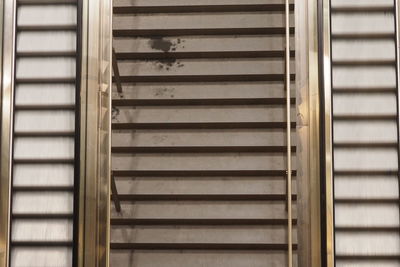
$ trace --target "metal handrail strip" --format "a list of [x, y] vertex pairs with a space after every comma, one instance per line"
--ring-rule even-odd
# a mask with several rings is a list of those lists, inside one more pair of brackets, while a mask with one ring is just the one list
[[[324, 207], [326, 219], [324, 245], [326, 249], [326, 267], [335, 267], [335, 248], [334, 225], [334, 202], [335, 204], [333, 189], [333, 119], [350, 119], [354, 116], [333, 116], [332, 111], [332, 68], [331, 45], [331, 38], [342, 38], [349, 35], [340, 36], [331, 32], [331, 0], [320, 0], [321, 10], [319, 21], [321, 24], [320, 32], [321, 38], [320, 56], [322, 65], [321, 70], [324, 109], [323, 118], [324, 123], [321, 128], [323, 131], [323, 146], [324, 156], [323, 168], [325, 171], [325, 175], [323, 176], [325, 188], [325, 207]], [[368, 35], [362, 36], [361, 35], [357, 37], [369, 37]]]
[[[234, 4], [218, 5], [214, 4], [210, 5], [204, 4], [202, 5], [159, 5], [155, 6], [151, 5], [149, 6], [145, 5], [139, 6], [134, 5], [118, 6], [114, 7], [113, 10], [115, 15], [128, 14], [161, 14], [159, 13], [168, 14], [191, 13], [214, 13], [255, 12], [268, 12], [285, 11], [285, 5], [281, 4]], [[290, 4], [290, 10], [294, 12], [294, 4]]]
[[399, 46], [400, 42], [400, 5], [398, 0], [394, 0], [394, 10], [395, 42], [395, 50], [396, 60], [395, 64], [396, 70], [396, 102], [397, 116], [396, 120], [397, 130], [397, 156], [398, 160], [397, 164], [397, 172], [396, 174], [398, 177], [399, 195], [400, 193], [400, 90], [400, 50]]
[[288, 267], [293, 267], [293, 250], [292, 243], [293, 245], [292, 234], [292, 173], [292, 164], [291, 159], [292, 155], [291, 142], [291, 96], [290, 87], [291, 83], [290, 62], [291, 58], [290, 47], [290, 7], [289, 0], [285, 0], [285, 72], [286, 94], [286, 114], [287, 148], [287, 202], [288, 222], [287, 226], [288, 232]]
[[12, 158], [13, 130], [13, 114], [14, 92], [14, 75], [15, 53], [15, 34], [16, 12], [16, 0], [6, 0], [1, 2], [0, 13], [0, 25], [2, 26], [1, 45], [1, 84], [1, 141], [0, 190], [0, 267], [5, 267], [9, 266], [10, 238], [11, 195]]

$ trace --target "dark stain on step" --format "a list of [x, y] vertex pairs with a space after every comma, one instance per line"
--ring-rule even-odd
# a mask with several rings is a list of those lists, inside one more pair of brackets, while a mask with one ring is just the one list
[[[149, 39], [149, 44], [152, 49], [157, 50], [163, 51], [164, 53], [175, 52], [177, 49], [179, 44], [180, 44], [186, 41], [179, 38], [174, 41], [165, 39], [162, 37], [157, 37], [150, 40]], [[154, 63], [160, 71], [164, 69], [168, 71], [169, 70], [173, 67], [175, 66], [180, 68], [184, 66], [184, 64], [178, 61], [176, 60], [178, 59], [171, 57], [173, 58], [167, 58], [156, 60]]]
[[114, 107], [112, 107], [112, 120], [114, 121], [118, 121], [118, 117], [120, 114], [120, 110], [118, 108]]
[[161, 97], [161, 98], [165, 97], [174, 98], [175, 96], [175, 88], [157, 88], [156, 90], [155, 88], [154, 95], [157, 97]]
[[173, 46], [176, 46], [170, 40], [166, 40], [161, 37], [158, 37], [150, 40], [150, 44], [151, 48], [156, 50], [160, 50], [164, 52], [169, 52]]

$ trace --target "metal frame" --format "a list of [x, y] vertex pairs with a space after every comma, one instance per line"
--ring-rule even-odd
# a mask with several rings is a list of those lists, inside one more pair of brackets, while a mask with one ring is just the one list
[[396, 62], [396, 85], [397, 89], [396, 90], [397, 112], [397, 127], [398, 135], [397, 133], [398, 151], [398, 169], [397, 174], [399, 178], [399, 195], [400, 193], [400, 5], [399, 0], [392, 0], [394, 1], [394, 5], [395, 11], [394, 9], [395, 27], [395, 40]]
[[109, 266], [109, 247], [110, 177], [110, 171], [111, 161], [110, 157], [111, 135], [111, 87], [112, 55], [112, 0], [104, 1], [98, 1], [82, 0], [83, 15], [82, 20], [82, 69], [81, 92], [81, 110], [80, 177], [79, 230], [78, 266]]
[[80, 157], [81, 127], [80, 123], [81, 109], [80, 111], [81, 103], [81, 93], [82, 57], [82, 18], [83, 14], [82, 7], [82, 1], [78, 0], [76, 8], [77, 10], [77, 19], [76, 42], [76, 51], [75, 55], [76, 59], [75, 96], [75, 120], [74, 143], [74, 201], [73, 212], [74, 216], [73, 221], [73, 266], [77, 266], [79, 259], [79, 213], [80, 189], [80, 163], [81, 165]]
[[333, 159], [333, 146], [332, 142], [333, 138], [332, 103], [332, 77], [331, 42], [331, 0], [319, 0], [319, 15], [318, 19], [319, 27], [319, 37], [320, 41], [319, 45], [320, 65], [320, 77], [321, 99], [321, 106], [323, 106], [321, 110], [323, 117], [321, 117], [321, 137], [323, 144], [321, 148], [321, 185], [325, 197], [321, 199], [322, 206], [321, 209], [324, 213], [322, 234], [323, 260], [322, 265], [329, 267], [335, 267], [335, 248], [334, 225], [334, 200]]
[[321, 267], [321, 216], [320, 201], [321, 197], [320, 174], [320, 106], [319, 98], [320, 94], [319, 88], [318, 35], [318, 23], [317, 19], [318, 11], [317, 6], [318, 0], [296, 0], [295, 10], [296, 28], [295, 34], [296, 42], [296, 97], [297, 121], [296, 125], [297, 151], [296, 155], [297, 163], [297, 191], [298, 189], [297, 210], [302, 211], [297, 213], [298, 221], [297, 229], [298, 241], [298, 267]]
[[10, 226], [11, 180], [12, 133], [13, 125], [13, 119], [14, 85], [15, 33], [15, 19], [16, 0], [6, 0], [2, 2], [0, 19], [1, 21], [2, 31], [1, 38], [3, 36], [1, 50], [1, 113], [1, 141], [0, 190], [0, 267], [7, 267], [9, 262], [9, 248]]
[[287, 139], [286, 143], [287, 149], [287, 202], [288, 222], [287, 226], [288, 234], [287, 232], [288, 244], [288, 267], [293, 267], [293, 255], [292, 220], [292, 159], [291, 136], [291, 93], [290, 91], [291, 87], [290, 62], [291, 58], [290, 53], [290, 9], [289, 0], [285, 0], [285, 77], [286, 99], [286, 131]]
[[[112, 53], [111, 42], [111, 1], [95, 1], [83, 0], [82, 75], [81, 123], [82, 131], [80, 151], [81, 152], [80, 195], [81, 201], [79, 205], [80, 216], [79, 225], [79, 266], [108, 266], [109, 222], [109, 172], [110, 164], [109, 153], [110, 135], [109, 128], [111, 104], [111, 57]], [[316, 61], [317, 56], [316, 49], [316, 2], [303, 0], [296, 5], [296, 10], [304, 11], [308, 19], [308, 28], [302, 29], [306, 32], [307, 40], [307, 67], [301, 75], [298, 71], [298, 76], [306, 77], [307, 88], [303, 88], [304, 80], [298, 82], [300, 90], [306, 89], [308, 98], [299, 108], [307, 118], [307, 125], [301, 125], [300, 139], [307, 142], [307, 156], [311, 159], [305, 162], [309, 177], [306, 183], [310, 194], [301, 193], [303, 199], [299, 200], [309, 205], [310, 213], [305, 214], [309, 219], [302, 219], [299, 227], [307, 230], [308, 240], [305, 246], [310, 248], [308, 253], [310, 258], [300, 262], [301, 266], [318, 266], [320, 254], [319, 249], [319, 203], [315, 202], [316, 196], [319, 196], [318, 166], [313, 164], [314, 159], [318, 159], [319, 140], [318, 135], [318, 93]], [[13, 71], [13, 45], [4, 48], [5, 56], [3, 63], [4, 70], [2, 83], [4, 95], [8, 100], [12, 100], [12, 79], [7, 80], [6, 74], [10, 75]], [[9, 166], [1, 167], [1, 215], [8, 214], [8, 200], [9, 180]], [[2, 153], [7, 146], [6, 152], [11, 152], [9, 131], [4, 131], [4, 123], [11, 123], [10, 104], [3, 97], [2, 114]], [[4, 228], [4, 220], [0, 220], [0, 238], [8, 237], [8, 225]], [[14, 31], [14, 27], [4, 27], [9, 34]], [[10, 7], [14, 0], [6, 0], [6, 7]], [[7, 20], [15, 12], [5, 12]], [[300, 41], [296, 30], [296, 45]], [[0, 239], [0, 245], [8, 244]], [[10, 153], [6, 153], [6, 159], [10, 157]], [[89, 214], [85, 210], [96, 211]], [[0, 258], [3, 264], [7, 259]], [[303, 179], [298, 179], [300, 183], [304, 183]], [[3, 156], [2, 163], [7, 162]], [[302, 264], [308, 261], [310, 265]], [[297, 66], [303, 64], [296, 62]]]
[[[82, 36], [80, 44], [82, 48], [80, 68], [77, 68], [77, 78], [81, 86], [80, 103], [76, 103], [80, 110], [80, 124], [81, 130], [80, 145], [75, 154], [80, 154], [80, 171], [76, 186], [79, 184], [79, 204], [76, 208], [79, 212], [79, 218], [76, 228], [76, 244], [78, 244], [74, 261], [74, 266], [109, 266], [109, 195], [110, 181], [111, 107], [111, 39], [112, 1], [98, 1], [80, 0], [77, 5], [82, 6]], [[14, 89], [16, 0], [6, 0], [1, 2], [0, 11], [0, 60], [1, 96], [1, 150], [0, 185], [0, 267], [7, 267], [9, 263], [10, 215], [10, 206], [12, 141]]]

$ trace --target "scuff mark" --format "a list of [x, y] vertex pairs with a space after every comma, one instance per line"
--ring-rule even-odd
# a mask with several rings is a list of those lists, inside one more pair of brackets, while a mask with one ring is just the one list
[[166, 140], [167, 142], [168, 136], [164, 135], [160, 135], [162, 136], [156, 136], [152, 137], [153, 141], [153, 143], [159, 145], [165, 142]]

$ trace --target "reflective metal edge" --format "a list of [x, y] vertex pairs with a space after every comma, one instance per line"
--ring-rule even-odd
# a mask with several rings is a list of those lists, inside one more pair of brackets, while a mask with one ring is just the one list
[[333, 148], [332, 144], [333, 134], [332, 109], [332, 75], [331, 52], [331, 0], [323, 0], [322, 3], [322, 42], [322, 67], [324, 98], [324, 137], [324, 156], [325, 178], [325, 197], [326, 227], [325, 231], [326, 251], [326, 261], [327, 267], [335, 267], [334, 216], [334, 193], [333, 170]]
[[73, 241], [72, 264], [74, 266], [78, 266], [79, 258], [79, 251], [80, 247], [79, 243], [80, 239], [80, 229], [79, 212], [80, 208], [79, 204], [80, 196], [80, 187], [81, 175], [80, 170], [81, 160], [81, 149], [80, 145], [81, 139], [81, 94], [82, 60], [82, 17], [83, 13], [82, 8], [82, 1], [77, 1], [77, 19], [76, 44], [76, 59], [76, 66], [75, 73], [76, 71], [75, 86], [75, 114], [74, 147], [74, 187], [73, 222]]
[[86, 182], [86, 133], [87, 129], [86, 124], [87, 105], [86, 104], [87, 98], [86, 94], [87, 90], [87, 51], [87, 47], [88, 11], [88, 1], [82, 1], [81, 4], [81, 72], [80, 99], [80, 159], [79, 192], [78, 223], [77, 244], [76, 254], [77, 258], [76, 261], [79, 267], [84, 266], [85, 258], [85, 250], [84, 241], [86, 236], [85, 233], [85, 206], [86, 198], [85, 200], [86, 192], [85, 190]]
[[79, 217], [79, 235], [78, 266], [109, 266], [110, 190], [110, 176], [111, 160], [110, 156], [111, 144], [111, 87], [112, 9], [112, 1], [97, 1], [83, 0], [82, 33], [82, 72], [81, 95], [81, 163]]
[[397, 110], [397, 127], [398, 135], [397, 133], [398, 151], [398, 166], [399, 188], [399, 194], [400, 192], [400, 7], [399, 0], [394, 0], [395, 14], [395, 33], [396, 37], [395, 37], [396, 69], [396, 84], [397, 88], [396, 92]]
[[289, 0], [285, 0], [285, 77], [286, 99], [286, 131], [287, 163], [287, 199], [288, 223], [287, 227], [288, 233], [288, 253], [287, 257], [288, 261], [288, 267], [293, 267], [293, 250], [292, 243], [293, 245], [292, 220], [292, 160], [291, 137], [291, 96], [290, 61], [291, 60], [290, 53], [290, 13]]
[[297, 123], [296, 135], [297, 141], [297, 151], [296, 155], [297, 163], [297, 188], [298, 192], [297, 209], [301, 211], [297, 213], [298, 219], [298, 267], [317, 267], [321, 266], [321, 253], [320, 190], [320, 117], [319, 95], [318, 48], [317, 0], [297, 0], [295, 7], [296, 30], [295, 32], [296, 44], [296, 89]]
[[15, 15], [16, 7], [15, 0], [6, 0], [1, 2], [1, 6], [2, 38], [2, 51], [1, 66], [2, 71], [1, 82], [1, 144], [0, 183], [0, 267], [7, 267], [9, 260], [9, 241], [10, 219], [10, 205], [11, 201], [10, 197], [11, 183], [11, 170], [12, 141], [13, 115], [14, 81], [14, 71], [15, 47], [14, 43], [15, 37]]

